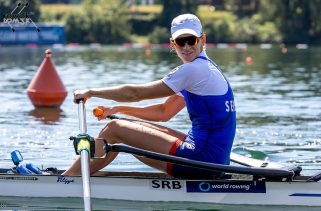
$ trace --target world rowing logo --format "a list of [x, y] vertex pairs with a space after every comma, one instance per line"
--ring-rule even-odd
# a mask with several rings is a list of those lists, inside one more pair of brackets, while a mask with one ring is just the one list
[[205, 182], [201, 182], [199, 185], [199, 189], [203, 192], [208, 192], [210, 190], [211, 186], [209, 183]]
[[215, 193], [213, 192], [220, 193], [265, 193], [266, 191], [265, 182], [259, 181], [187, 181], [186, 184], [187, 192], [194, 192], [211, 193]]
[[21, 24], [23, 25], [32, 24], [35, 28], [37, 32], [41, 32], [39, 28], [33, 21], [29, 16], [30, 15], [26, 12], [22, 13], [24, 9], [28, 7], [29, 5], [29, 3], [28, 2], [23, 4], [19, 2], [15, 8], [10, 12], [12, 13], [4, 14], [3, 19], [3, 21], [4, 23], [9, 25], [13, 33], [14, 32], [16, 31], [14, 24]]

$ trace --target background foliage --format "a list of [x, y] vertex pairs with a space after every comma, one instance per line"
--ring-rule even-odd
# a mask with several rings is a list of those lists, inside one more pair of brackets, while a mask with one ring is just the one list
[[[211, 0], [207, 1], [185, 0], [154, 0], [159, 5], [145, 6], [130, 5], [132, 1], [120, 0], [83, 0], [81, 5], [72, 5], [58, 4], [53, 6], [49, 5], [40, 5], [40, 0], [29, 0], [28, 9], [33, 20], [48, 23], [57, 23], [65, 25], [67, 42], [89, 43], [96, 42], [107, 44], [114, 44], [141, 41], [153, 43], [161, 43], [168, 42], [170, 35], [170, 24], [172, 19], [179, 14], [186, 13], [196, 13], [203, 23], [203, 29], [206, 33], [208, 42], [215, 42], [278, 43], [285, 43], [292, 44], [296, 43], [321, 44], [321, 0]], [[0, 0], [0, 9], [2, 17], [6, 13], [11, 12], [19, 0]]]
[[122, 7], [119, 1], [115, 0], [109, 0], [108, 4], [103, 1], [99, 1], [93, 4], [93, 0], [85, 0], [82, 11], [79, 13], [73, 13], [68, 16], [66, 20], [66, 30], [67, 40], [72, 42], [85, 43], [100, 43], [104, 44], [121, 43], [129, 41], [129, 37], [131, 30], [130, 24], [128, 22], [126, 14], [126, 8]]

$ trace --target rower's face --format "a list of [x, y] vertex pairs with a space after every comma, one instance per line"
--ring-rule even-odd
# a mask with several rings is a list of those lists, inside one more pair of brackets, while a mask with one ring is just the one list
[[203, 46], [202, 39], [189, 34], [183, 34], [181, 35], [174, 40], [177, 42], [173, 42], [173, 44], [177, 53], [178, 57], [185, 63], [191, 62], [192, 61], [199, 55], [202, 50]]

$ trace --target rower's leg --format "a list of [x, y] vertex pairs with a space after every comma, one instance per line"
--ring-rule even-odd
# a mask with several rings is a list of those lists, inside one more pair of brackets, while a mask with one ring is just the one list
[[[101, 139], [98, 135], [98, 138], [96, 138], [95, 145], [95, 157], [97, 157], [98, 158], [90, 159], [90, 165], [89, 163], [90, 169], [90, 174], [94, 173], [98, 170], [104, 167], [110, 163], [115, 159], [118, 154], [117, 152], [111, 152], [105, 157], [106, 154], [104, 149], [105, 143], [102, 138]], [[64, 172], [63, 171], [63, 175], [70, 175], [68, 176], [75, 175], [81, 175], [81, 160], [80, 156], [78, 156], [74, 163]]]
[[138, 124], [154, 129], [176, 137], [186, 137], [186, 134], [180, 132], [164, 126], [156, 124], [149, 122], [147, 122], [139, 120], [127, 119], [123, 119], [137, 124]]
[[[144, 122], [120, 119], [110, 121], [105, 127], [100, 135], [107, 140], [111, 144], [118, 143], [122, 143], [139, 148], [165, 154], [168, 154], [173, 145], [178, 139], [183, 140], [186, 136], [186, 135], [177, 131], [161, 126]], [[167, 163], [142, 157], [137, 157], [144, 163], [160, 170], [166, 172]]]
[[[133, 120], [118, 119], [120, 120], [111, 120], [103, 129], [96, 140], [96, 153], [95, 157], [99, 157], [104, 155], [104, 144], [103, 139], [108, 140], [108, 143], [112, 144], [117, 143], [122, 143], [143, 149], [161, 153], [168, 154], [173, 145], [178, 139], [183, 140], [186, 135], [180, 132], [155, 124]], [[90, 163], [90, 169], [91, 175], [107, 165], [114, 160], [117, 155], [115, 152], [109, 152], [104, 159], [93, 159]], [[136, 157], [146, 164], [165, 172], [167, 167], [167, 163], [142, 157]], [[72, 164], [72, 166], [63, 173], [66, 175], [81, 175], [80, 157]]]
[[[178, 139], [183, 140], [186, 136], [186, 134], [180, 132], [167, 127], [152, 123], [143, 121], [130, 119], [126, 119], [126, 120], [142, 125], [168, 134], [178, 138]], [[159, 169], [158, 166], [159, 166], [160, 161], [153, 159], [148, 158], [139, 156], [135, 156], [136, 158], [147, 165], [148, 165], [154, 168]], [[161, 164], [167, 166], [167, 164], [165, 163]], [[161, 169], [159, 170], [163, 171], [163, 169]]]

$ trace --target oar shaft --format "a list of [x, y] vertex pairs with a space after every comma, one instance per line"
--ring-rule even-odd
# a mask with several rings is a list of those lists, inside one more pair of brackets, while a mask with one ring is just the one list
[[84, 102], [85, 101], [81, 100], [79, 102], [78, 112], [79, 120], [79, 129], [81, 133], [85, 134], [87, 132], [86, 121], [86, 116]]
[[90, 179], [89, 162], [89, 158], [88, 153], [86, 150], [82, 150], [81, 153], [81, 169], [82, 173], [83, 191], [83, 196], [84, 206], [84, 210], [89, 211], [91, 210], [91, 202]]
[[[90, 177], [89, 157], [89, 153], [88, 149], [82, 149], [80, 153], [81, 161], [81, 170], [83, 185], [83, 192], [84, 210], [87, 211], [91, 211], [91, 198]], [[79, 129], [81, 134], [86, 134], [87, 132], [86, 122], [86, 118], [84, 102], [85, 101], [81, 100], [80, 99], [78, 108], [79, 124]]]

